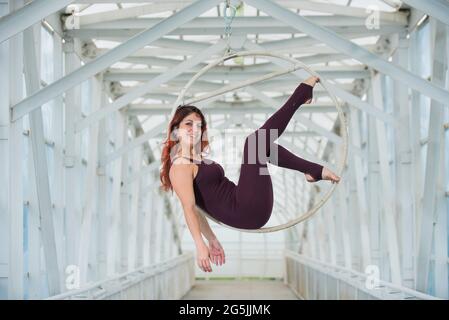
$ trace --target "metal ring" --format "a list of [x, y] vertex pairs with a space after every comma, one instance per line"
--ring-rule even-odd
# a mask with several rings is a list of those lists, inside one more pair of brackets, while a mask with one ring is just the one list
[[[266, 51], [242, 51], [221, 57], [210, 63], [197, 72], [182, 89], [176, 101], [173, 106], [172, 112], [170, 118], [172, 118], [180, 101], [182, 100], [188, 88], [201, 76], [206, 72], [217, 65], [225, 61], [236, 57], [251, 56], [264, 56], [282, 59], [292, 63], [295, 66], [289, 69], [285, 73], [294, 71], [300, 68], [312, 75], [320, 78], [320, 83], [328, 93], [335, 104], [341, 125], [340, 130], [343, 139], [342, 154], [339, 158], [339, 162], [337, 166], [338, 175], [341, 176], [347, 160], [348, 146], [348, 140], [347, 123], [342, 109], [334, 94], [328, 89], [323, 78], [316, 72], [300, 61], [280, 54]], [[228, 228], [243, 232], [258, 233], [273, 232], [285, 229], [293, 226], [309, 218], [317, 212], [330, 197], [338, 184], [335, 182], [323, 197], [310, 209], [296, 218], [282, 224], [275, 226], [256, 229], [243, 229], [230, 226], [216, 219], [206, 212], [197, 206], [198, 210], [204, 215], [208, 217], [215, 222]]]

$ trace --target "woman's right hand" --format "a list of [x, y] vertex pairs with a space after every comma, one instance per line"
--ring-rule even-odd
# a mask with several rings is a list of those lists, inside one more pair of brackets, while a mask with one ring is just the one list
[[209, 259], [209, 249], [207, 245], [203, 242], [198, 245], [197, 246], [197, 263], [200, 269], [206, 272], [211, 272], [212, 270]]

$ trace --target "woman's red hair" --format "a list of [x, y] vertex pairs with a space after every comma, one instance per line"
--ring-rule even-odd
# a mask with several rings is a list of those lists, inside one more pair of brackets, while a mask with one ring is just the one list
[[173, 189], [169, 176], [169, 172], [171, 165], [171, 160], [173, 155], [172, 150], [179, 142], [173, 135], [173, 130], [180, 127], [179, 125], [183, 119], [187, 116], [192, 113], [196, 113], [200, 116], [201, 120], [201, 152], [209, 146], [208, 140], [205, 133], [207, 129], [207, 124], [205, 118], [203, 114], [197, 107], [190, 105], [185, 105], [181, 106], [178, 106], [175, 113], [168, 126], [167, 139], [163, 142], [163, 146], [161, 154], [161, 159], [160, 180], [162, 185], [159, 187], [166, 192]]

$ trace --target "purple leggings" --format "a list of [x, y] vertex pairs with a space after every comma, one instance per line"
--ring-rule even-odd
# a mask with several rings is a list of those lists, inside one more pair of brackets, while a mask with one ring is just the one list
[[303, 159], [292, 153], [273, 141], [283, 133], [289, 122], [299, 107], [312, 97], [313, 87], [302, 82], [281, 108], [270, 117], [266, 121], [263, 125], [248, 136], [245, 141], [243, 156], [236, 193], [237, 204], [243, 213], [239, 216], [239, 227], [252, 229], [262, 227], [270, 218], [273, 205], [273, 192], [271, 179], [267, 167], [268, 162], [274, 165], [310, 174], [317, 181], [322, 179], [321, 173], [323, 166]]

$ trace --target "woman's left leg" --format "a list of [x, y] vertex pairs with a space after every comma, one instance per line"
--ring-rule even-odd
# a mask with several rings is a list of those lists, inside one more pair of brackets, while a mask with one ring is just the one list
[[[243, 158], [240, 170], [239, 180], [236, 186], [236, 202], [238, 208], [235, 219], [238, 219], [238, 225], [240, 228], [257, 229], [263, 226], [270, 218], [274, 201], [273, 197], [272, 182], [268, 171], [267, 164], [269, 161], [268, 155], [272, 146], [271, 137], [272, 130], [278, 135], [282, 134], [299, 106], [305, 103], [308, 99], [312, 98], [312, 93], [313, 87], [305, 83], [301, 83], [287, 101], [258, 129], [246, 138], [243, 153]], [[288, 165], [298, 166], [298, 159], [295, 159], [285, 152], [281, 151], [282, 157], [281, 163]], [[265, 137], [259, 133], [264, 130]]]
[[281, 167], [299, 171], [305, 174], [310, 174], [314, 179], [316, 181], [322, 180], [322, 174], [323, 166], [319, 164], [312, 162], [306, 160], [294, 154], [282, 146], [276, 143], [276, 147], [271, 147], [270, 149], [272, 152], [268, 159], [271, 164]]

